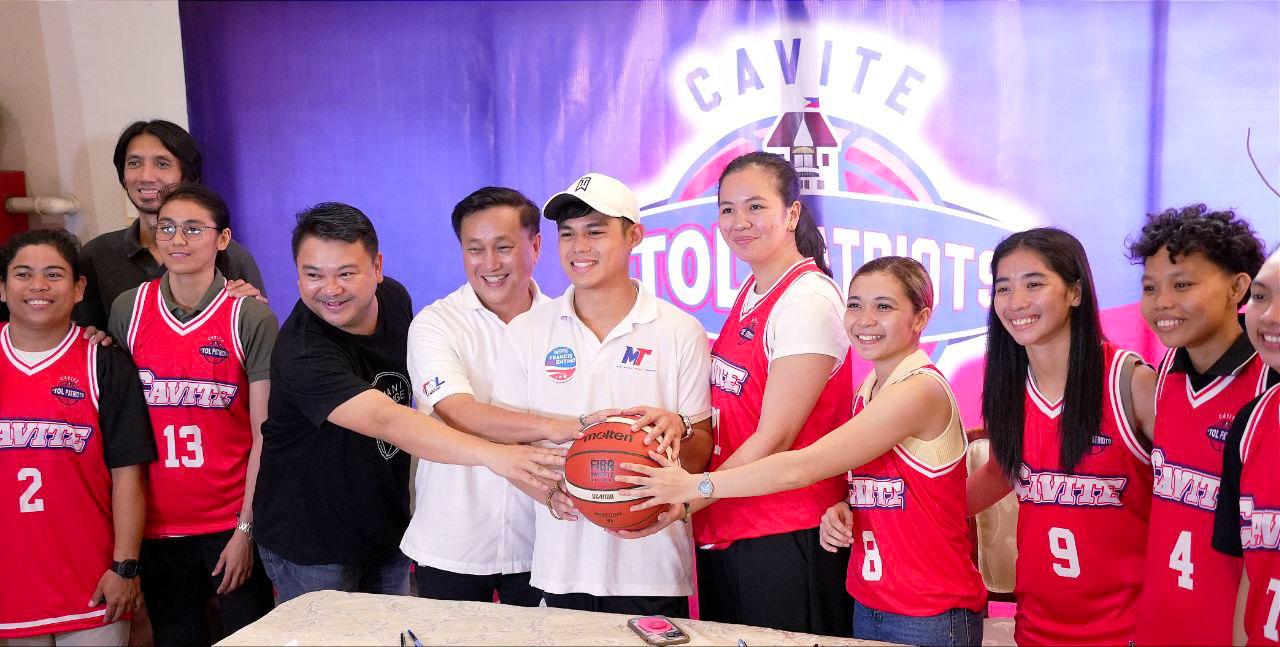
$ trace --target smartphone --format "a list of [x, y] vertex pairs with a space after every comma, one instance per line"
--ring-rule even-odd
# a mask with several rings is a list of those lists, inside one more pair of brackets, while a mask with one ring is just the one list
[[666, 617], [659, 615], [632, 618], [628, 620], [628, 626], [642, 638], [648, 644], [658, 647], [681, 644], [689, 642], [690, 637]]

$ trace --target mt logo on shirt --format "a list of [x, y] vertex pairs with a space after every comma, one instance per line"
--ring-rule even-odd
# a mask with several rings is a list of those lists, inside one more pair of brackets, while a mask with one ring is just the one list
[[644, 364], [645, 359], [649, 357], [653, 352], [651, 349], [627, 346], [624, 352], [619, 366], [626, 368], [634, 368], [652, 372], [657, 370], [652, 365], [652, 360], [647, 367]]

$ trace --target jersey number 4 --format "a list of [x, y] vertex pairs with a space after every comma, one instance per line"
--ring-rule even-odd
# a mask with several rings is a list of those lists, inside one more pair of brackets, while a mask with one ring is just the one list
[[[187, 467], [196, 468], [201, 467], [204, 463], [201, 430], [197, 425], [185, 425], [175, 429], [175, 425], [167, 425], [163, 431], [166, 442], [166, 457], [163, 464], [167, 468]], [[179, 458], [177, 446], [179, 441], [185, 442], [184, 454]]]
[[1169, 568], [1180, 573], [1177, 583], [1179, 587], [1188, 590], [1193, 590], [1194, 586], [1193, 579], [1194, 566], [1191, 560], [1191, 550], [1192, 536], [1190, 531], [1182, 531], [1179, 536], [1169, 557], [1168, 564]]
[[28, 467], [20, 469], [17, 473], [17, 479], [20, 483], [30, 480], [30, 484], [19, 497], [19, 509], [20, 513], [40, 512], [44, 510], [44, 500], [35, 496], [42, 486], [42, 478], [39, 469]]

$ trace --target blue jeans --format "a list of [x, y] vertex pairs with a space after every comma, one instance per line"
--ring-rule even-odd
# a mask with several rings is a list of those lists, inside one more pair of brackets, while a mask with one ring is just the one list
[[982, 645], [983, 626], [980, 614], [966, 609], [953, 609], [934, 616], [920, 617], [902, 615], [876, 610], [855, 601], [854, 607], [853, 638], [883, 641], [913, 645], [932, 646], [936, 645], [951, 646]]
[[337, 564], [304, 565], [291, 562], [259, 545], [258, 550], [268, 575], [276, 589], [276, 603], [280, 604], [306, 593], [323, 590], [331, 590], [398, 595], [409, 595], [410, 560], [397, 550], [392, 556], [380, 561], [354, 565]]

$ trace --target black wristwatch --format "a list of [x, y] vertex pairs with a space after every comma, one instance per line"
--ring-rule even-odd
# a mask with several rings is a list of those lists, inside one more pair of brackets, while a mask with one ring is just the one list
[[111, 565], [111, 570], [123, 579], [132, 579], [138, 576], [139, 572], [139, 562], [135, 559], [128, 559], [120, 561], [113, 561]]

